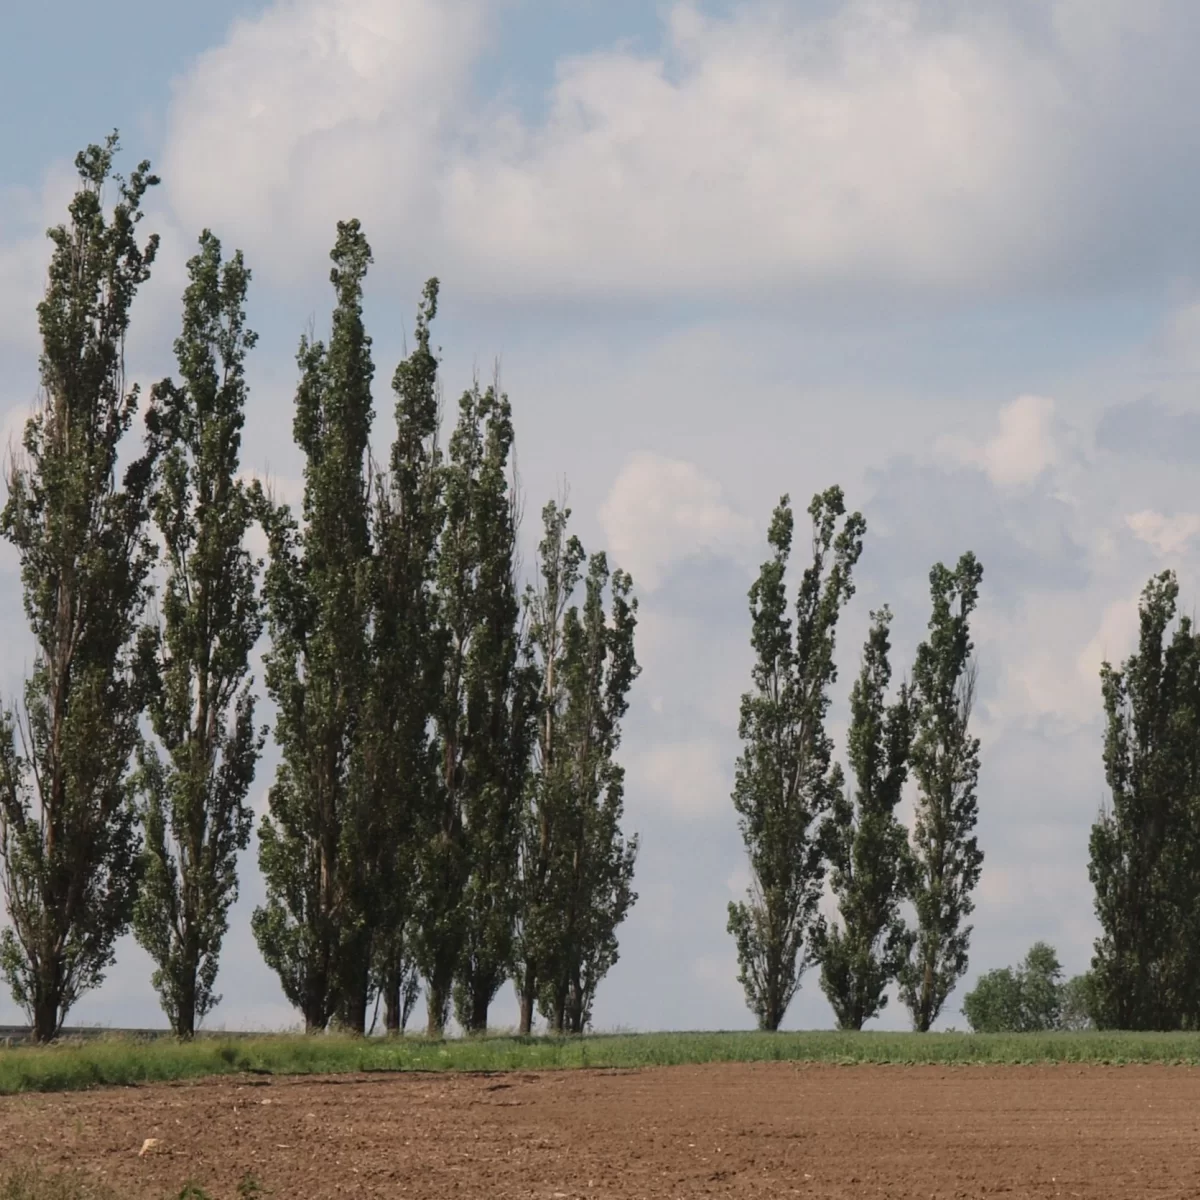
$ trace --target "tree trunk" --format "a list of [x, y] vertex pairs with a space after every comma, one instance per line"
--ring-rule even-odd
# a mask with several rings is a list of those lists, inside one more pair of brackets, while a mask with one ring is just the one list
[[560, 1037], [565, 1031], [567, 993], [565, 986], [560, 986], [555, 990], [553, 1011], [550, 1021], [550, 1032]]
[[444, 1036], [445, 1025], [449, 1003], [449, 986], [441, 980], [429, 980], [426, 987], [427, 1010], [427, 1037], [440, 1039]]
[[369, 973], [367, 964], [356, 964], [352, 977], [348, 982], [347, 994], [343, 1003], [343, 1010], [341, 1014], [341, 1024], [346, 1030], [365, 1037], [366, 1031], [367, 1012], [370, 998]]
[[486, 1033], [488, 1022], [488, 1013], [490, 1005], [490, 997], [484, 987], [478, 985], [470, 994], [470, 1015], [469, 1026], [466, 1032], [473, 1034], [482, 1034]]
[[385, 1024], [385, 1030], [388, 1036], [398, 1036], [402, 1031], [402, 990], [399, 972], [393, 971], [388, 974], [384, 988]]
[[36, 1043], [48, 1043], [57, 1036], [59, 1025], [59, 1010], [57, 990], [43, 985], [34, 999], [32, 1037]]
[[195, 986], [196, 972], [194, 968], [185, 971], [178, 1008], [175, 1015], [174, 1030], [177, 1037], [186, 1040], [192, 1039], [195, 1033], [196, 1013], [196, 990]]
[[536, 977], [532, 969], [527, 968], [519, 992], [520, 1012], [518, 1034], [523, 1037], [531, 1034], [536, 992]]

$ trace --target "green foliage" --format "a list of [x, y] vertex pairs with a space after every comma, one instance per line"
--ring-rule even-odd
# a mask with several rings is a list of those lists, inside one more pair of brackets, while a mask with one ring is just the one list
[[1061, 966], [1053, 949], [1045, 942], [1038, 942], [1030, 950], [1021, 966], [989, 971], [980, 976], [975, 988], [964, 997], [963, 1011], [973, 1031], [988, 1033], [1017, 1032], [1045, 1032], [1063, 1028], [1064, 988]]
[[[515, 979], [522, 1006], [521, 1028], [528, 1031], [535, 999], [554, 1032], [582, 1033], [589, 1025], [598, 984], [618, 959], [617, 929], [638, 897], [631, 887], [639, 840], [623, 833], [624, 770], [615, 760], [630, 689], [639, 672], [634, 646], [637, 606], [629, 574], [619, 570], [610, 573], [605, 554], [586, 556], [578, 538], [565, 534], [571, 511], [552, 502], [543, 509], [544, 535], [539, 548], [540, 585], [528, 589], [525, 601], [541, 693], [538, 709], [534, 775], [527, 795], [521, 844], [520, 910]], [[580, 581], [584, 584], [583, 610], [571, 602]]]
[[878, 1015], [887, 1004], [886, 990], [910, 955], [913, 939], [900, 914], [909, 869], [907, 831], [895, 814], [907, 776], [907, 762], [912, 736], [912, 710], [907, 686], [902, 687], [894, 704], [885, 704], [891, 675], [889, 629], [892, 614], [886, 606], [872, 615], [872, 626], [863, 653], [861, 671], [850, 698], [849, 760], [856, 786], [853, 801], [848, 787], [836, 794], [825, 832], [834, 891], [842, 924], [832, 926], [817, 940], [822, 987], [834, 1010], [840, 1029], [861, 1029], [864, 1022]]
[[12, 464], [0, 531], [19, 553], [26, 611], [36, 647], [33, 671], [25, 686], [23, 716], [7, 710], [0, 718], [0, 844], [4, 894], [11, 923], [0, 941], [0, 967], [40, 1039], [52, 1038], [78, 997], [101, 983], [117, 940], [128, 927], [135, 893], [138, 846], [136, 811], [130, 770], [144, 697], [136, 668], [135, 635], [149, 592], [147, 580], [154, 552], [146, 533], [153, 464], [148, 454], [132, 460], [117, 483], [118, 452], [138, 406], [138, 387], [126, 388], [123, 353], [132, 302], [156, 255], [157, 237], [138, 245], [142, 197], [157, 181], [143, 161], [127, 181], [116, 175], [117, 201], [107, 221], [101, 198], [119, 144], [115, 132], [103, 146], [91, 146], [76, 157], [80, 187], [69, 207], [70, 221], [48, 231], [53, 245], [47, 290], [37, 310], [42, 340], [40, 409], [26, 424], [23, 456]]
[[1060, 995], [1060, 1026], [1065, 1030], [1078, 1032], [1096, 1028], [1097, 1024], [1098, 1000], [1094, 976], [1091, 971], [1071, 978], [1062, 985]]
[[262, 505], [271, 555], [263, 586], [272, 645], [265, 659], [266, 687], [277, 708], [275, 734], [282, 760], [269, 795], [270, 814], [261, 822], [259, 862], [266, 882], [267, 902], [253, 914], [253, 929], [264, 958], [279, 977], [285, 995], [303, 1014], [308, 1030], [323, 1029], [336, 1014], [360, 1029], [365, 1022], [369, 952], [359, 866], [363, 859], [361, 805], [366, 800], [352, 769], [357, 727], [367, 679], [370, 581], [369, 494], [365, 465], [372, 414], [370, 341], [362, 321], [362, 284], [372, 255], [357, 221], [339, 222], [330, 277], [337, 297], [329, 346], [301, 339], [294, 436], [306, 459], [302, 530], [286, 506]]
[[580, 580], [585, 553], [579, 538], [566, 535], [571, 510], [552, 501], [543, 508], [543, 537], [539, 545], [539, 581], [526, 590], [525, 605], [529, 618], [529, 638], [539, 671], [540, 691], [532, 775], [523, 814], [519, 862], [519, 897], [514, 941], [515, 981], [521, 1006], [520, 1033], [530, 1034], [534, 1006], [545, 979], [555, 977], [562, 954], [562, 913], [566, 907], [564, 864], [575, 792], [572, 783], [572, 756], [563, 744], [563, 714], [568, 702], [565, 681], [569, 673], [564, 641], [564, 624], [572, 596]]
[[755, 660], [752, 691], [742, 697], [739, 733], [745, 747], [738, 761], [733, 801], [750, 861], [752, 883], [747, 902], [729, 904], [729, 929], [735, 940], [746, 999], [763, 1030], [777, 1030], [823, 935], [818, 909], [825, 873], [822, 822], [842, 788], [841, 770], [830, 766], [833, 745], [823, 726], [836, 673], [833, 657], [836, 622], [853, 589], [851, 574], [861, 552], [865, 522], [858, 512], [845, 517], [843, 493], [837, 486], [815, 496], [808, 510], [813, 522], [813, 561], [803, 574], [797, 601], [795, 631], [787, 614], [785, 576], [793, 535], [793, 514], [786, 495], [775, 510], [767, 538], [774, 552], [749, 592]]
[[243, 544], [253, 518], [252, 501], [237, 473], [245, 402], [244, 357], [257, 338], [245, 325], [244, 304], [250, 275], [239, 252], [223, 266], [220, 243], [207, 229], [189, 266], [190, 282], [184, 296], [183, 332], [174, 345], [183, 384], [165, 380], [153, 389], [147, 421], [152, 456], [160, 464], [152, 508], [169, 565], [163, 602], [164, 629], [149, 631], [144, 648], [157, 683], [148, 706], [153, 728], [167, 755], [165, 764], [150, 746], [142, 758], [145, 839], [142, 880], [133, 920], [136, 937], [157, 965], [152, 979], [174, 1032], [185, 1038], [220, 1000], [214, 991], [220, 949], [237, 889], [237, 854], [248, 845], [253, 815], [246, 801], [264, 736], [254, 728], [254, 700], [248, 660], [263, 625], [256, 595], [256, 565]]
[[914, 1030], [928, 1032], [965, 969], [971, 929], [962, 922], [974, 909], [971, 893], [979, 881], [983, 858], [973, 831], [977, 822], [978, 739], [968, 733], [976, 683], [968, 621], [977, 602], [983, 569], [970, 551], [961, 557], [954, 571], [936, 563], [930, 574], [932, 609], [928, 639], [918, 647], [913, 674], [914, 736], [909, 763], [918, 788], [912, 850], [913, 870], [911, 896], [919, 923], [914, 952], [900, 972], [901, 997], [912, 1014]]
[[1092, 958], [1097, 1017], [1102, 1026], [1135, 1029], [1200, 1028], [1200, 836], [1200, 792], [1195, 782], [1200, 772], [1200, 636], [1189, 617], [1181, 617], [1168, 643], [1166, 631], [1176, 616], [1178, 584], [1169, 570], [1150, 580], [1141, 597], [1139, 647], [1119, 670], [1103, 663], [1101, 674], [1106, 723], [1103, 764], [1112, 800], [1091, 830], [1089, 870], [1101, 932]]
[[436, 716], [440, 778], [424, 841], [417, 957], [426, 980], [429, 1032], [441, 1033], [455, 983], [459, 1022], [470, 1031], [485, 1029], [489, 1004], [511, 969], [520, 802], [528, 763], [531, 701], [528, 673], [520, 662], [519, 606], [514, 576], [517, 514], [508, 476], [513, 430], [509, 400], [493, 385], [482, 393], [477, 385], [462, 395], [443, 473], [445, 518], [437, 567], [437, 611], [443, 658], [442, 692]]
[[416, 320], [416, 347], [393, 374], [396, 431], [387, 472], [376, 475], [373, 526], [375, 556], [372, 573], [370, 675], [358, 737], [358, 768], [369, 814], [365, 859], [373, 924], [372, 956], [375, 985], [384, 996], [385, 1028], [394, 1034], [403, 1030], [416, 999], [419, 978], [414, 957], [417, 932], [413, 924], [418, 900], [418, 845], [436, 798], [438, 763], [430, 727], [440, 699], [442, 659], [434, 591], [438, 539], [444, 517], [441, 499], [442, 467], [437, 441], [439, 421], [438, 364], [430, 344], [430, 325], [437, 312], [438, 280], [430, 279]]

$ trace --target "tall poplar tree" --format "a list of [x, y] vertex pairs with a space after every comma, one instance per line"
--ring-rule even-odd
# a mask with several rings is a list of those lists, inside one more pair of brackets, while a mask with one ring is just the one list
[[1132, 1029], [1200, 1028], [1200, 795], [1200, 635], [1186, 615], [1167, 636], [1177, 612], [1178, 583], [1170, 570], [1149, 580], [1141, 598], [1139, 647], [1118, 669], [1104, 662], [1101, 673], [1105, 717], [1104, 764], [1111, 800], [1091, 830], [1089, 870], [1101, 932], [1094, 949], [1092, 980], [1099, 1021], [1105, 1026]]
[[[634, 649], [637, 607], [629, 574], [620, 570], [610, 572], [605, 554], [595, 553], [587, 560], [582, 611], [574, 604], [563, 612], [559, 635], [541, 625], [542, 668], [551, 685], [544, 688], [540, 713], [541, 773], [533, 788], [534, 805], [525, 818], [539, 824], [526, 833], [525, 844], [540, 836], [542, 820], [550, 826], [548, 875], [542, 882], [542, 910], [533, 907], [524, 915], [524, 971], [533, 965], [542, 973], [537, 981], [539, 1008], [553, 1032], [579, 1034], [589, 1025], [597, 986], [618, 959], [617, 929], [638, 897], [631, 887], [639, 839], [623, 834], [624, 770], [616, 760], [630, 688], [640, 671]], [[562, 547], [559, 514], [547, 509], [543, 577], [546, 592], [539, 616], [553, 618], [559, 606], [553, 595], [557, 587], [577, 579], [583, 551], [573, 539]], [[563, 565], [567, 571], [554, 586], [548, 579]], [[565, 561], [555, 566], [553, 555], [565, 554]], [[556, 645], [562, 646], [556, 663], [552, 651]]]
[[432, 726], [441, 697], [442, 647], [438, 634], [435, 583], [438, 539], [444, 517], [441, 500], [442, 466], [437, 440], [440, 412], [438, 361], [431, 347], [430, 326], [437, 313], [438, 280], [429, 280], [416, 320], [415, 348], [394, 373], [396, 433], [386, 474], [377, 475], [374, 514], [375, 567], [373, 575], [370, 678], [360, 738], [363, 781], [369, 798], [370, 836], [366, 854], [375, 930], [372, 948], [375, 984], [383, 996], [385, 1028], [393, 1034], [401, 1031], [417, 995], [414, 918], [419, 897], [418, 842], [437, 792], [438, 764]]
[[848, 756], [854, 783], [853, 797], [849, 786], [837, 794], [828, 823], [827, 842], [832, 888], [842, 920], [818, 940], [822, 987], [842, 1029], [858, 1030], [887, 1006], [886, 990], [907, 959], [913, 941], [899, 911], [907, 889], [908, 858], [907, 831], [895, 814], [907, 776], [912, 730], [912, 711], [907, 686], [902, 686], [895, 702], [888, 706], [886, 698], [891, 677], [889, 627], [893, 616], [886, 606], [871, 615], [872, 625], [863, 653], [860, 673], [851, 693]]
[[51, 1040], [79, 996], [102, 983], [116, 941], [128, 928], [135, 894], [138, 847], [136, 806], [131, 771], [145, 695], [135, 667], [137, 630], [149, 593], [147, 580], [154, 553], [146, 532], [153, 468], [149, 454], [133, 459], [118, 482], [118, 453], [138, 406], [138, 388], [126, 385], [123, 350], [133, 301], [156, 256], [157, 236], [139, 245], [137, 231], [145, 191], [158, 182], [143, 161], [127, 180], [115, 175], [118, 197], [108, 220], [101, 197], [119, 145], [115, 132], [102, 146], [92, 145], [75, 158], [80, 186], [69, 207], [69, 221], [48, 231], [53, 245], [46, 296], [39, 305], [41, 405], [25, 427], [24, 455], [12, 461], [0, 529], [19, 555], [25, 606], [36, 648], [21, 714], [8, 709], [0, 719], [0, 858], [10, 925], [0, 941], [0, 963], [16, 1001], [29, 1013], [35, 1040]]
[[248, 845], [253, 814], [246, 802], [263, 738], [255, 728], [249, 658], [263, 625], [256, 590], [257, 567], [244, 543], [253, 518], [253, 502], [238, 474], [246, 391], [243, 360], [257, 338], [246, 326], [244, 306], [250, 275], [239, 252], [223, 266], [220, 241], [207, 230], [201, 235], [199, 253], [190, 261], [181, 335], [175, 345], [182, 383], [165, 380], [153, 388], [147, 422], [152, 451], [160, 466], [152, 507], [167, 558], [162, 630], [153, 629], [153, 675], [158, 679], [149, 706], [153, 730], [166, 753], [165, 763], [150, 746], [143, 760], [145, 842], [141, 888], [134, 912], [134, 934], [156, 964], [153, 982], [175, 1034], [187, 1038], [220, 999], [214, 992], [220, 948], [237, 890], [237, 854]]
[[914, 736], [909, 763], [918, 788], [912, 844], [913, 873], [911, 898], [919, 921], [913, 954], [900, 972], [901, 995], [917, 1031], [928, 1032], [967, 966], [971, 927], [962, 924], [974, 909], [972, 894], [981, 873], [983, 857], [974, 834], [978, 813], [976, 793], [979, 764], [979, 741], [968, 731], [975, 691], [975, 675], [968, 619], [976, 605], [983, 571], [975, 556], [968, 551], [953, 570], [936, 563], [930, 574], [932, 609], [928, 638], [918, 648], [913, 673]]
[[539, 545], [538, 583], [527, 588], [525, 603], [530, 623], [529, 634], [538, 668], [539, 698], [531, 778], [523, 808], [515, 950], [515, 981], [520, 1006], [519, 1034], [530, 1034], [535, 1004], [544, 981], [557, 978], [557, 964], [564, 958], [561, 913], [566, 907], [564, 867], [569, 836], [573, 790], [571, 783], [572, 754], [567, 743], [571, 730], [565, 716], [569, 700], [567, 684], [571, 674], [566, 654], [565, 623], [572, 596], [579, 582], [586, 553], [577, 537], [567, 534], [570, 509], [551, 500], [543, 510], [543, 537]]
[[330, 278], [337, 298], [329, 344], [302, 338], [298, 356], [301, 378], [297, 394], [293, 436], [306, 457], [302, 529], [285, 506], [262, 505], [270, 552], [263, 588], [272, 647], [265, 658], [266, 687], [277, 708], [275, 734], [282, 756], [260, 831], [260, 863], [267, 889], [266, 903], [253, 914], [253, 930], [266, 962], [278, 974], [285, 995], [304, 1015], [306, 1030], [321, 1030], [340, 1012], [351, 1026], [365, 1025], [367, 960], [364, 951], [366, 915], [360, 909], [361, 826], [355, 806], [364, 801], [352, 767], [369, 661], [368, 638], [370, 579], [369, 489], [366, 471], [373, 365], [362, 317], [362, 286], [372, 255], [357, 220], [338, 223]]
[[812, 523], [812, 561], [801, 578], [794, 626], [787, 614], [786, 573], [793, 537], [793, 513], [786, 495], [773, 513], [768, 538], [773, 554], [749, 592], [755, 665], [752, 672], [753, 689], [742, 697], [739, 733], [745, 748], [737, 763], [733, 802], [750, 861], [752, 881], [747, 902], [730, 903], [728, 928], [735, 940], [740, 967], [739, 980], [761, 1029], [777, 1030], [821, 939], [819, 905], [825, 874], [822, 823], [842, 785], [841, 770], [831, 764], [832, 743], [825, 729], [830, 687], [837, 677], [833, 658], [837, 619], [853, 592], [852, 571], [861, 553], [865, 522], [859, 512], [846, 516], [842, 489], [835, 487], [814, 496], [808, 510]]
[[515, 585], [516, 507], [508, 472], [513, 430], [509, 400], [494, 385], [481, 392], [477, 385], [462, 395], [443, 474], [445, 518], [437, 566], [438, 619], [443, 649], [442, 694], [436, 718], [440, 777], [423, 850], [419, 956], [425, 981], [430, 1035], [441, 1035], [453, 994], [460, 1023], [470, 1032], [485, 1028], [489, 1003], [510, 972], [520, 802], [528, 757], [529, 708], [520, 655], [519, 607]]

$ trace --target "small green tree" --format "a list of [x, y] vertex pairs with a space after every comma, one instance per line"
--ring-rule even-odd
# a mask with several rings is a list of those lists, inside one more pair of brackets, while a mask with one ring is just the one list
[[837, 794], [825, 831], [834, 890], [841, 920], [816, 940], [823, 989], [833, 1008], [840, 1028], [858, 1030], [887, 1005], [886, 990], [910, 954], [913, 938], [899, 912], [907, 887], [908, 858], [907, 831], [895, 815], [907, 775], [907, 763], [912, 735], [912, 712], [907, 687], [902, 687], [896, 701], [888, 707], [886, 695], [891, 676], [889, 629], [892, 614], [886, 606], [872, 615], [872, 625], [850, 701], [849, 759], [856, 786], [853, 800], [848, 787]]
[[286, 506], [261, 505], [271, 554], [263, 586], [272, 647], [265, 657], [266, 687], [277, 708], [275, 735], [282, 756], [260, 831], [259, 863], [266, 883], [266, 903], [253, 914], [253, 930], [264, 959], [278, 975], [285, 995], [303, 1014], [307, 1031], [322, 1030], [338, 1013], [351, 1028], [364, 1029], [371, 956], [367, 915], [362, 910], [363, 825], [358, 808], [366, 798], [353, 768], [357, 733], [369, 667], [370, 564], [369, 503], [366, 458], [372, 414], [370, 341], [362, 321], [362, 284], [372, 257], [358, 221], [338, 223], [331, 278], [337, 298], [329, 345], [303, 337], [298, 357], [302, 378], [297, 392], [294, 437], [306, 457], [302, 531]]
[[1047, 943], [1039, 942], [1032, 947], [1020, 967], [992, 970], [980, 976], [974, 989], [965, 996], [962, 1010], [974, 1032], [1043, 1032], [1063, 1028], [1064, 986], [1062, 982], [1062, 969], [1055, 952]]
[[77, 998], [102, 982], [117, 940], [128, 928], [136, 890], [138, 853], [137, 814], [131, 770], [145, 694], [136, 666], [135, 638], [150, 591], [147, 581], [154, 551], [146, 532], [154, 463], [148, 454], [132, 459], [118, 483], [118, 453], [138, 407], [138, 388], [126, 388], [123, 352], [133, 301], [155, 258], [158, 237], [137, 244], [142, 199], [157, 180], [143, 161], [126, 181], [117, 175], [117, 201], [107, 221], [101, 197], [119, 145], [115, 132], [103, 146], [92, 145], [75, 158], [80, 186], [69, 207], [69, 221], [48, 231], [53, 244], [46, 295], [40, 305], [42, 407], [26, 424], [23, 456], [11, 464], [0, 530], [19, 555], [26, 613], [36, 643], [33, 670], [25, 686], [23, 716], [8, 710], [0, 717], [0, 864], [10, 924], [0, 939], [0, 966], [38, 1041], [52, 1039]]
[[1073, 977], [1062, 985], [1060, 996], [1060, 1023], [1063, 1030], [1080, 1031], [1096, 1028], [1097, 1000], [1094, 977], [1090, 971]]
[[846, 517], [842, 491], [835, 487], [815, 496], [808, 510], [813, 524], [813, 561], [803, 574], [797, 601], [794, 633], [788, 616], [785, 575], [793, 537], [793, 517], [788, 497], [783, 497], [773, 516], [768, 536], [773, 552], [750, 591], [754, 653], [753, 690], [742, 697], [739, 733], [745, 748], [738, 761], [733, 799], [753, 878], [747, 902], [729, 904], [729, 929], [735, 940], [745, 996], [762, 1029], [777, 1030], [823, 935], [818, 906], [825, 874], [822, 821], [842, 787], [841, 770], [830, 766], [832, 745], [824, 724], [836, 671], [833, 659], [835, 628], [842, 609], [853, 593], [852, 570], [861, 552], [865, 522], [858, 512]]
[[974, 834], [978, 813], [976, 793], [979, 764], [979, 742], [969, 732], [976, 680], [968, 622], [977, 602], [982, 569], [972, 553], [964, 554], [953, 571], [937, 563], [930, 573], [932, 608], [928, 639], [919, 646], [913, 672], [915, 735], [909, 759], [918, 790], [912, 845], [913, 872], [911, 897], [917, 913], [918, 929], [914, 952], [900, 972], [901, 993], [917, 1031], [928, 1032], [966, 968], [971, 927], [962, 924], [974, 909], [972, 894], [980, 875], [983, 857]]
[[1014, 1032], [1021, 1030], [1023, 1018], [1022, 1009], [1021, 982], [1018, 971], [1006, 966], [983, 973], [977, 981], [975, 988], [966, 994], [963, 1001], [963, 1012], [973, 1032], [983, 1033]]
[[223, 267], [219, 240], [206, 230], [189, 268], [190, 282], [184, 296], [183, 331], [175, 346], [183, 384], [165, 380], [153, 389], [147, 422], [153, 454], [161, 466], [152, 507], [168, 560], [161, 633], [153, 629], [155, 690], [149, 706], [153, 728], [167, 755], [165, 764], [150, 746], [143, 760], [145, 846], [142, 883], [134, 913], [134, 932], [157, 966], [152, 980], [175, 1034], [191, 1038], [198, 1022], [220, 1001], [213, 987], [230, 907], [237, 895], [236, 855], [248, 845], [253, 815], [246, 801], [263, 738], [255, 729], [249, 658], [263, 625], [256, 590], [256, 565], [244, 545], [254, 508], [246, 487], [237, 477], [245, 399], [244, 358], [256, 337], [245, 325], [244, 302], [250, 275], [239, 252]]

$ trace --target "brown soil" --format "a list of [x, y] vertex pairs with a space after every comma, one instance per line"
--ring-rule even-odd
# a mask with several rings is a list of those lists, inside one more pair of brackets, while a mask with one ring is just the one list
[[[422, 1075], [223, 1081], [0, 1099], [0, 1161], [81, 1168], [133, 1197], [161, 1200], [194, 1178], [217, 1200], [231, 1199], [247, 1170], [278, 1200], [320, 1200], [327, 1197], [501, 1198], [764, 1197], [1119, 1197], [1123, 1199], [1200, 1197], [1200, 1071], [1179, 1067], [845, 1067], [763, 1064], [482, 1076]], [[142, 1158], [138, 1152], [148, 1137], [160, 1143]]]

